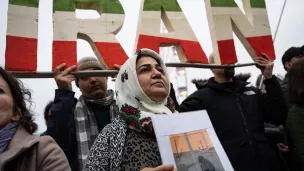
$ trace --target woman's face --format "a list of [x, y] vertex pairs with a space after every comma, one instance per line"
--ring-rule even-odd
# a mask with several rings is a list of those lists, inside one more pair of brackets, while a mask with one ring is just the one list
[[169, 83], [164, 73], [162, 68], [153, 57], [142, 57], [137, 61], [136, 66], [136, 70], [139, 83], [142, 89], [147, 96], [154, 101], [158, 102], [162, 102], [167, 96], [169, 92]]
[[9, 87], [7, 83], [3, 78], [4, 77], [0, 76], [0, 128], [4, 127], [4, 126], [12, 120], [14, 114], [13, 109], [13, 100], [11, 92]]

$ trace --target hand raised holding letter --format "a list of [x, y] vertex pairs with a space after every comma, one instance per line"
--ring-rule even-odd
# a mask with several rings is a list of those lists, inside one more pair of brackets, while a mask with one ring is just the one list
[[72, 91], [72, 86], [71, 82], [75, 80], [75, 76], [71, 74], [76, 68], [76, 66], [74, 65], [68, 68], [63, 71], [62, 71], [66, 64], [64, 64], [66, 63], [62, 64], [57, 67], [56, 68], [54, 72], [54, 78], [56, 82], [58, 89], [61, 89], [68, 90]]
[[256, 61], [257, 65], [258, 66], [256, 67], [260, 69], [262, 73], [266, 80], [267, 79], [268, 79], [272, 77], [273, 68], [274, 64], [269, 58], [266, 54], [262, 53], [262, 56], [257, 58]]
[[[114, 70], [118, 70], [119, 71], [121, 67], [120, 65], [114, 64]], [[116, 81], [115, 80], [117, 76], [117, 74], [113, 76], [112, 77], [112, 81]]]

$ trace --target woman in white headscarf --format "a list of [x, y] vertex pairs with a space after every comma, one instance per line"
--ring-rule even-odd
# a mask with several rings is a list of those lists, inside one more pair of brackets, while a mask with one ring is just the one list
[[121, 67], [116, 80], [116, 92], [117, 102], [120, 112], [120, 117], [115, 120], [104, 128], [95, 141], [88, 156], [87, 163], [84, 170], [88, 171], [95, 170], [117, 171], [126, 170], [130, 171], [147, 170], [170, 171], [174, 170], [173, 165], [162, 165], [161, 159], [154, 132], [150, 116], [157, 114], [170, 114], [174, 113], [174, 104], [169, 96], [170, 88], [168, 73], [165, 65], [157, 53], [149, 49], [141, 49]]

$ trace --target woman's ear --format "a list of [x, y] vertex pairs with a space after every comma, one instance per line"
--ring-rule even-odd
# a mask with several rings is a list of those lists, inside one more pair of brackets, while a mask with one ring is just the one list
[[19, 121], [21, 117], [21, 111], [18, 107], [17, 109], [18, 110], [14, 112], [12, 119], [12, 121]]

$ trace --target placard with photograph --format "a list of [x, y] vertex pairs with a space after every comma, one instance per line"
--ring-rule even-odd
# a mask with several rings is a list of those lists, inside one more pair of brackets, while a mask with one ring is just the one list
[[164, 164], [174, 164], [178, 171], [232, 171], [234, 170], [213, 128], [212, 124], [206, 111], [197, 111], [195, 112], [189, 112], [180, 114], [166, 115], [153, 115], [152, 120], [162, 160]]

